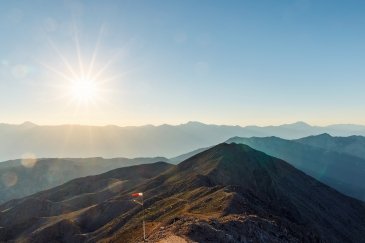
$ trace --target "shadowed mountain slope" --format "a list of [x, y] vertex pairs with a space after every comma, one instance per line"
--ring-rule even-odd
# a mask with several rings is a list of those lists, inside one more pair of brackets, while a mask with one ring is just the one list
[[131, 201], [130, 193], [142, 191], [145, 197], [147, 235], [150, 242], [160, 242], [164, 239], [178, 236], [188, 241], [208, 242], [361, 242], [365, 237], [365, 205], [361, 202], [343, 195], [299, 171], [285, 162], [255, 150], [245, 145], [231, 144], [221, 144], [194, 156], [176, 166], [160, 163], [118, 169], [99, 175], [76, 179], [58, 187], [18, 200], [14, 200], [0, 206], [0, 241], [16, 240], [26, 242], [47, 242], [54, 240], [61, 242], [141, 242], [141, 221], [143, 213], [141, 206]]
[[358, 157], [343, 153], [326, 150], [297, 142], [292, 140], [287, 140], [275, 137], [257, 138], [258, 137], [244, 138], [235, 137], [228, 140], [227, 143], [239, 143], [248, 145], [255, 149], [262, 151], [270, 155], [284, 160], [307, 174], [332, 187], [345, 194], [356, 198], [365, 201], [365, 187], [364, 183], [365, 171], [365, 160]]
[[159, 157], [153, 158], [139, 158], [133, 159], [121, 158], [105, 159], [97, 157], [93, 158], [47, 159], [28, 159], [8, 161], [0, 163], [0, 203], [16, 198], [20, 198], [34, 193], [60, 185], [72, 179], [84, 176], [99, 174], [116, 168], [140, 164], [157, 162], [160, 161], [167, 161], [167, 159]]

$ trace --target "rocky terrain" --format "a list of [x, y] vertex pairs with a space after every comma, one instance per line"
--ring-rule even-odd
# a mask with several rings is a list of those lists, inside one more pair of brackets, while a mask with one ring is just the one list
[[143, 192], [147, 235], [149, 242], [168, 242], [173, 239], [184, 242], [362, 242], [365, 238], [365, 206], [362, 202], [344, 195], [299, 171], [284, 161], [267, 155], [242, 144], [220, 144], [188, 159], [176, 166], [162, 162], [116, 169], [103, 174], [76, 179], [65, 184], [18, 200], [13, 200], [0, 206], [0, 241], [35, 242], [142, 242], [142, 219], [144, 214], [141, 205], [133, 201], [130, 195], [135, 192]]

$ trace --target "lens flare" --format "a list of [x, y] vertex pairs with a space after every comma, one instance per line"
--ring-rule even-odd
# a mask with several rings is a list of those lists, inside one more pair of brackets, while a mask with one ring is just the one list
[[30, 153], [27, 153], [22, 156], [21, 164], [25, 167], [27, 168], [31, 168], [35, 166], [37, 162], [37, 158], [34, 154]]
[[5, 186], [7, 187], [11, 187], [17, 184], [18, 178], [17, 174], [13, 172], [8, 172], [2, 175], [2, 180]]

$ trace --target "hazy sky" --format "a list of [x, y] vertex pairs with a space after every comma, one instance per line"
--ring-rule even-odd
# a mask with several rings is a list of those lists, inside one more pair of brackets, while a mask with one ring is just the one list
[[[222, 1], [205, 0], [157, 1], [49, 1], [2, 1], [0, 9], [0, 30], [1, 36], [0, 55], [0, 122], [19, 123], [28, 120], [42, 124], [72, 123], [134, 125], [144, 124], [181, 123], [191, 120], [222, 124], [279, 124], [302, 120], [313, 124], [348, 123], [365, 124], [365, 1], [320, 0]], [[81, 102], [70, 94], [70, 76], [81, 76], [89, 71], [90, 76], [97, 85], [97, 97], [91, 97], [89, 102]]]

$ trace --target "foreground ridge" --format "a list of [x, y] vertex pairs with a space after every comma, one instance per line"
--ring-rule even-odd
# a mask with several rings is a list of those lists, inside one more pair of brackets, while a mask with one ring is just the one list
[[0, 241], [21, 240], [28, 242], [45, 242], [56, 239], [61, 242], [135, 242], [142, 241], [142, 223], [143, 211], [141, 205], [132, 202], [131, 193], [143, 191], [146, 223], [146, 234], [149, 242], [164, 242], [168, 239], [177, 239], [189, 242], [248, 242], [361, 242], [365, 237], [364, 203], [341, 194], [299, 171], [284, 161], [267, 155], [246, 145], [222, 143], [190, 158], [175, 166], [163, 162], [118, 169], [99, 175], [76, 179], [58, 187], [7, 203], [0, 206]]

